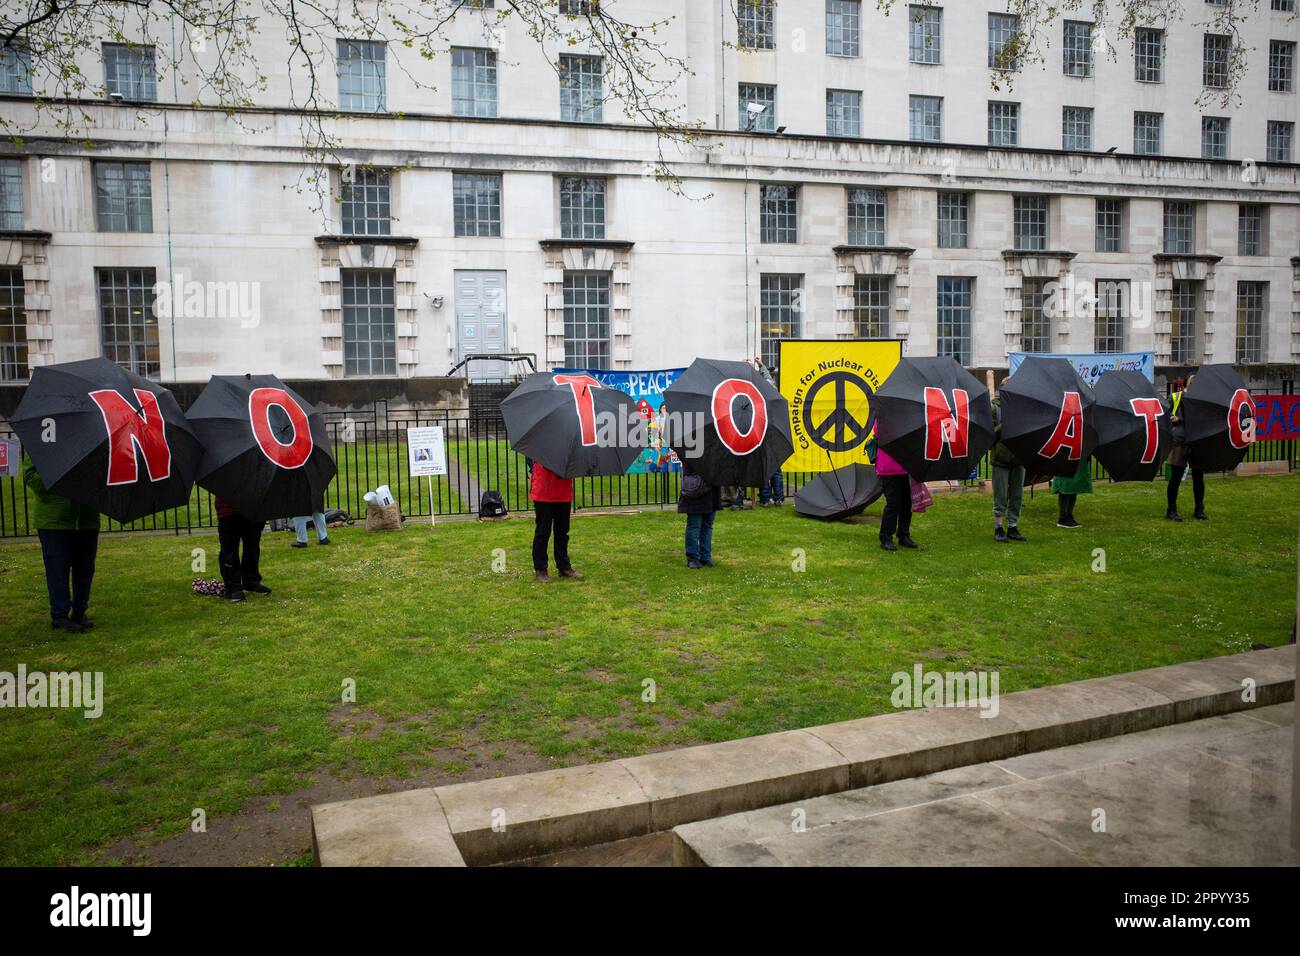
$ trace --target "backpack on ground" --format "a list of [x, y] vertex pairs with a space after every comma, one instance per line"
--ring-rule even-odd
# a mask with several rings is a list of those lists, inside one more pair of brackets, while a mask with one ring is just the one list
[[496, 490], [487, 490], [482, 493], [480, 502], [479, 519], [493, 519], [508, 517], [508, 510], [505, 505], [503, 498], [500, 492]]

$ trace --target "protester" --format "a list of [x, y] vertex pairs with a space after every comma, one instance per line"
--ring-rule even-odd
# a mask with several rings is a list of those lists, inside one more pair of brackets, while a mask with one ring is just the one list
[[1189, 461], [1185, 440], [1185, 426], [1181, 411], [1181, 403], [1184, 392], [1184, 381], [1176, 377], [1171, 384], [1171, 394], [1166, 406], [1172, 428], [1173, 445], [1167, 460], [1172, 469], [1167, 488], [1167, 519], [1177, 522], [1183, 521], [1177, 510], [1178, 495], [1184, 472], [1190, 468], [1194, 500], [1194, 518], [1198, 520], [1209, 520], [1204, 508], [1205, 490], [1204, 471], [1195, 466], [1195, 462]]
[[[911, 549], [918, 547], [910, 535], [912, 512], [911, 481], [907, 471], [882, 449], [876, 451], [876, 474], [880, 478], [886, 504], [881, 518], [880, 541], [882, 549], [893, 552], [900, 546]], [[897, 546], [893, 541], [897, 530]]]
[[724, 486], [722, 490], [722, 496], [724, 504], [732, 510], [743, 510], [746, 503], [746, 488], [743, 486]]
[[307, 529], [309, 520], [313, 523], [316, 531], [319, 545], [329, 545], [328, 527], [325, 515], [320, 511], [314, 511], [311, 516], [296, 516], [292, 520], [296, 535], [296, 539], [291, 546], [295, 548], [304, 548], [308, 546], [308, 534]]
[[569, 531], [574, 488], [572, 479], [562, 478], [535, 460], [531, 468], [531, 498], [534, 504], [536, 524], [532, 552], [536, 580], [543, 582], [551, 581], [548, 571], [548, 544], [554, 536], [554, 557], [559, 576], [567, 578], [582, 578], [581, 574], [572, 567], [568, 552]]
[[1001, 441], [1001, 412], [1000, 397], [994, 399], [992, 403], [996, 442], [990, 458], [993, 493], [993, 513], [995, 520], [995, 542], [1006, 543], [1010, 541], [1023, 542], [1027, 540], [1018, 527], [1023, 501], [1023, 490], [1026, 476], [1024, 467], [1015, 457], [1010, 448]]
[[1082, 460], [1073, 477], [1054, 477], [1051, 484], [1052, 491], [1058, 495], [1058, 528], [1076, 529], [1082, 526], [1074, 517], [1074, 508], [1079, 494], [1090, 494], [1092, 490], [1091, 469], [1091, 458]]
[[94, 621], [86, 616], [94, 573], [101, 516], [95, 509], [79, 505], [47, 490], [30, 457], [24, 454], [22, 461], [23, 480], [33, 497], [33, 520], [42, 550], [52, 627], [71, 633], [80, 633], [94, 627]]
[[763, 484], [759, 490], [759, 502], [762, 507], [783, 505], [785, 498], [783, 477], [782, 473], [778, 468]]
[[262, 584], [260, 569], [260, 539], [265, 525], [265, 521], [255, 522], [239, 513], [233, 505], [220, 498], [214, 498], [218, 519], [219, 565], [228, 601], [245, 602], [247, 592], [269, 596], [271, 589]]
[[696, 569], [715, 566], [712, 557], [712, 541], [716, 512], [721, 509], [721, 492], [717, 487], [711, 486], [700, 476], [687, 468], [683, 475], [677, 508], [678, 512], [686, 515], [685, 548], [688, 569]]

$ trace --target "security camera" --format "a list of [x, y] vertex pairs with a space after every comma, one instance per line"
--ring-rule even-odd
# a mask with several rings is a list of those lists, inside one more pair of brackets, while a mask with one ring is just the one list
[[751, 102], [747, 104], [746, 109], [748, 114], [755, 117], [766, 111], [766, 105], [758, 103]]
[[444, 295], [440, 293], [433, 293], [425, 292], [424, 295], [429, 301], [434, 309], [442, 309], [444, 302]]

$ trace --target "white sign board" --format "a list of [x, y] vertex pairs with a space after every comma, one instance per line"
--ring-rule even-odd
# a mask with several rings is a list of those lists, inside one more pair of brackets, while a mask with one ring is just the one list
[[406, 432], [410, 473], [413, 477], [430, 476], [446, 476], [447, 466], [443, 432], [442, 426], [410, 428]]

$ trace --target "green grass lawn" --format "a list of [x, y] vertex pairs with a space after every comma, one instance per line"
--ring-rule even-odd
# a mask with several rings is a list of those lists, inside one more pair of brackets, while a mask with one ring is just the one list
[[[104, 849], [125, 837], [152, 844], [187, 830], [192, 808], [205, 807], [210, 822], [238, 812], [253, 798], [295, 792], [318, 774], [406, 781], [465, 778], [456, 747], [482, 755], [489, 773], [522, 752], [538, 766], [583, 762], [859, 717], [889, 711], [890, 675], [920, 662], [934, 670], [997, 668], [1003, 692], [1246, 650], [1253, 642], [1284, 643], [1294, 613], [1300, 476], [1209, 480], [1209, 522], [1164, 522], [1164, 486], [1100, 485], [1076, 507], [1082, 531], [1056, 529], [1054, 496], [1041, 494], [1026, 503], [1024, 546], [993, 543], [988, 495], [943, 496], [912, 528], [923, 550], [886, 555], [877, 546], [875, 524], [821, 524], [796, 517], [791, 507], [718, 515], [714, 569], [687, 571], [682, 554], [682, 518], [670, 512], [575, 518], [571, 553], [585, 580], [534, 584], [528, 552], [533, 522], [411, 524], [400, 534], [336, 530], [334, 547], [292, 551], [288, 534], [266, 536], [262, 571], [275, 594], [239, 606], [189, 593], [193, 549], [205, 549], [209, 576], [217, 573], [215, 536], [103, 536], [92, 613], [100, 625], [88, 635], [62, 636], [49, 629], [36, 541], [0, 541], [5, 620], [0, 626], [0, 669], [103, 671], [104, 716], [91, 721], [69, 711], [0, 709], [0, 863], [55, 864], [104, 861]], [[356, 704], [339, 703], [344, 680], [356, 681]], [[1105, 549], [1105, 573], [1093, 571], [1097, 547]], [[505, 573], [492, 570], [495, 549], [505, 555]], [[656, 701], [642, 701], [646, 680], [655, 683]], [[807, 570], [791, 570], [801, 550]]]

